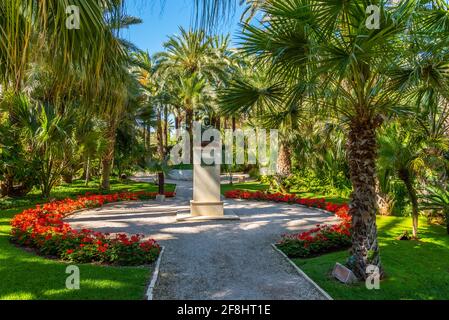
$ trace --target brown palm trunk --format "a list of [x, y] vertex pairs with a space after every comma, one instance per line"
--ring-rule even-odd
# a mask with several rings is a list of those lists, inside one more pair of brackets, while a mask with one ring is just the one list
[[87, 158], [85, 172], [85, 186], [88, 186], [90, 178], [90, 157], [88, 156]]
[[277, 167], [277, 171], [278, 175], [284, 178], [290, 176], [292, 171], [291, 154], [290, 148], [285, 143], [281, 143], [279, 150]]
[[277, 171], [276, 180], [279, 188], [282, 193], [289, 193], [290, 189], [286, 183], [286, 178], [291, 175], [291, 153], [289, 147], [285, 143], [281, 143], [278, 156], [277, 163]]
[[404, 169], [399, 172], [399, 176], [400, 178], [404, 183], [406, 187], [408, 195], [412, 204], [412, 211], [413, 233], [413, 238], [417, 239], [418, 237], [419, 211], [418, 204], [418, 200], [416, 192], [413, 186], [413, 182], [411, 178], [410, 173], [406, 170]]
[[164, 172], [158, 172], [158, 194], [160, 195], [164, 195], [165, 193], [165, 181]]
[[363, 120], [353, 119], [350, 129], [347, 147], [350, 172], [350, 176], [353, 187], [349, 212], [352, 217], [352, 256], [351, 267], [358, 278], [363, 279], [367, 279], [367, 267], [371, 265], [377, 266], [382, 274], [381, 262], [377, 237], [376, 212], [377, 208], [375, 184], [377, 150], [376, 129], [380, 124], [370, 119]]
[[143, 128], [143, 135], [144, 149], [145, 155], [148, 150], [147, 141], [147, 127], [146, 123], [144, 123]]
[[188, 134], [190, 138], [190, 158], [192, 162], [193, 160], [193, 144], [194, 146], [193, 139], [193, 118], [194, 114], [193, 113], [193, 109], [189, 108], [187, 108], [186, 113], [186, 127]]
[[104, 190], [110, 190], [110, 175], [111, 175], [114, 156], [116, 137], [116, 125], [114, 119], [109, 120], [108, 128], [106, 134], [106, 139], [107, 141], [105, 153], [103, 154], [102, 161], [102, 167], [101, 188]]
[[6, 174], [4, 179], [1, 184], [1, 195], [4, 196], [10, 196], [13, 194], [14, 186], [14, 180], [12, 175]]
[[162, 119], [162, 115], [160, 111], [158, 111], [157, 116], [157, 131], [158, 149], [158, 153], [161, 161], [165, 160], [164, 159], [164, 145], [163, 136]]
[[214, 123], [215, 121], [214, 126], [217, 130], [221, 130], [221, 120], [219, 115], [216, 115], [215, 118]]
[[189, 109], [187, 109], [186, 112], [186, 127], [189, 134], [192, 139], [193, 133], [193, 110]]
[[168, 109], [165, 105], [164, 112], [164, 137], [165, 147], [164, 145], [165, 150], [165, 154], [167, 154], [168, 150]]

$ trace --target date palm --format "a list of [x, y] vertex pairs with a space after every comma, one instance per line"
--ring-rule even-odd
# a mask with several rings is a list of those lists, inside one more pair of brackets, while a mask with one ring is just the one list
[[283, 102], [286, 92], [281, 80], [267, 73], [268, 70], [261, 65], [254, 66], [250, 59], [245, 59], [240, 62], [238, 67], [232, 75], [232, 79], [220, 93], [220, 107], [222, 115], [235, 117], [243, 115], [251, 119], [253, 124], [269, 129], [278, 129], [280, 134], [280, 145], [277, 163], [277, 171], [274, 175], [277, 184], [282, 192], [288, 192], [287, 188], [283, 180], [292, 174], [292, 151], [291, 147], [299, 128], [301, 117], [301, 109], [299, 104], [286, 104]]
[[164, 51], [156, 55], [158, 67], [157, 73], [160, 78], [164, 79], [166, 92], [172, 92], [172, 98], [171, 105], [184, 109], [187, 129], [191, 135], [193, 125], [195, 106], [202, 97], [206, 95], [210, 88], [215, 88], [221, 85], [226, 81], [227, 73], [232, 63], [228, 37], [211, 36], [202, 30], [186, 30], [180, 27], [180, 34], [170, 37], [168, 41], [164, 44]]

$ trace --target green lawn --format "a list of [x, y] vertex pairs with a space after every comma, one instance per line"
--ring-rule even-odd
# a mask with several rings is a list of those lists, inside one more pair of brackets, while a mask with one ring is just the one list
[[[25, 208], [14, 208], [0, 211], [0, 300], [9, 299], [132, 299], [139, 300], [143, 299], [145, 288], [151, 274], [150, 268], [136, 267], [109, 267], [94, 265], [80, 265], [80, 290], [69, 290], [65, 288], [65, 282], [68, 275], [65, 271], [68, 264], [47, 259], [40, 257], [16, 247], [9, 242], [10, 220], [16, 214], [20, 212]], [[85, 188], [81, 182], [76, 182], [71, 186], [62, 186], [55, 189], [52, 198], [64, 198], [82, 194], [88, 191], [98, 193], [93, 183], [91, 188]], [[124, 190], [135, 191], [141, 190], [156, 191], [156, 186], [146, 183], [121, 183], [114, 181], [111, 192], [124, 191]], [[22, 199], [15, 199], [16, 203], [27, 203], [26, 207], [30, 207], [35, 203], [43, 201], [35, 194]], [[167, 191], [174, 191], [174, 185], [167, 185]]]
[[[381, 290], [367, 290], [364, 284], [352, 286], [346, 286], [333, 279], [330, 275], [336, 262], [345, 263], [348, 256], [348, 252], [338, 252], [310, 259], [294, 259], [295, 263], [335, 299], [449, 299], [449, 238], [444, 227], [429, 224], [422, 218], [420, 222], [420, 241], [401, 241], [395, 240], [403, 231], [407, 230], [411, 231], [411, 218], [393, 217], [378, 217], [379, 235], [379, 240], [381, 248], [381, 258], [386, 271], [387, 278], [381, 282]], [[222, 192], [236, 189], [252, 191], [261, 190], [266, 190], [269, 186], [256, 182], [222, 186]], [[299, 196], [306, 198], [317, 198], [324, 197], [329, 201], [336, 203], [348, 202], [348, 199], [325, 196], [313, 193], [298, 193]]]
[[235, 183], [231, 185], [232, 184], [222, 184], [221, 187], [221, 193], [223, 194], [228, 191], [233, 190], [257, 191], [264, 191], [268, 189], [268, 185], [260, 183], [261, 182], [249, 182], [245, 183]]
[[[232, 190], [258, 191], [266, 191], [269, 187], [269, 185], [258, 182], [249, 182], [245, 183], [240, 183], [231, 185], [229, 184], [221, 184], [221, 190], [222, 194], [227, 191]], [[305, 198], [326, 198], [327, 201], [334, 203], [345, 203], [349, 201], [349, 199], [339, 197], [331, 196], [321, 194], [306, 192], [308, 193], [296, 191], [293, 188], [292, 193], [297, 194], [298, 197]]]
[[[107, 192], [103, 192], [99, 190], [99, 182], [96, 180], [90, 182], [88, 187], [85, 186], [84, 181], [78, 180], [75, 181], [71, 184], [63, 184], [54, 188], [51, 194], [51, 199], [63, 199], [76, 196], [88, 192], [99, 194], [104, 193], [111, 193], [128, 191], [132, 192], [139, 191], [157, 192], [158, 188], [156, 185], [144, 182], [136, 182], [127, 180], [123, 182], [116, 179], [111, 179], [111, 189]], [[47, 201], [42, 198], [39, 189], [35, 189], [25, 197], [14, 199], [16, 198], [0, 198], [0, 209], [6, 209], [31, 206]], [[166, 184], [166, 192], [173, 192], [176, 186], [172, 184]]]
[[399, 241], [394, 239], [405, 230], [411, 230], [411, 218], [387, 217], [378, 217], [379, 235], [379, 240], [381, 248], [381, 259], [386, 272], [386, 279], [381, 282], [380, 290], [367, 290], [364, 284], [348, 286], [340, 283], [330, 277], [332, 269], [336, 262], [344, 263], [348, 255], [347, 251], [334, 253], [311, 259], [294, 259], [295, 263], [335, 299], [364, 299], [374, 300], [381, 299], [385, 300], [412, 299], [449, 299], [449, 238], [444, 227], [428, 225], [423, 218], [421, 222], [420, 233], [421, 241]]

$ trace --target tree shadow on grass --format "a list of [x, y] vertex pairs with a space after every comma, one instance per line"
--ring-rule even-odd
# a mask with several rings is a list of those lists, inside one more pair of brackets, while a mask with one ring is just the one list
[[395, 239], [403, 230], [411, 227], [411, 219], [392, 217], [380, 217], [379, 222], [379, 237], [381, 260], [387, 276], [380, 284], [380, 290], [368, 290], [364, 283], [348, 286], [340, 283], [331, 276], [331, 271], [336, 262], [344, 263], [349, 255], [345, 252], [334, 253], [311, 259], [299, 259], [295, 260], [300, 267], [335, 299], [397, 300], [404, 299], [418, 300], [439, 299], [449, 299], [449, 250], [449, 236], [445, 235], [444, 227], [425, 224], [425, 221], [421, 221], [420, 233], [421, 239], [417, 241], [401, 241]]
[[112, 267], [89, 265], [78, 265], [80, 270], [80, 290], [72, 290], [66, 289], [66, 279], [70, 274], [66, 274], [66, 269], [69, 264], [43, 258], [27, 252], [8, 243], [8, 237], [0, 235], [0, 246], [7, 248], [0, 255], [0, 299], [38, 299], [42, 300], [63, 299], [143, 299], [146, 285], [150, 275], [150, 267]]
[[111, 267], [91, 265], [79, 265], [80, 271], [80, 290], [72, 290], [66, 289], [66, 279], [70, 275], [66, 273], [66, 269], [69, 264], [41, 257], [17, 247], [10, 242], [9, 227], [9, 216], [13, 215], [17, 210], [8, 210], [7, 217], [0, 217], [0, 300], [9, 299], [57, 299], [135, 299], [139, 300], [143, 299], [145, 288], [151, 272], [149, 267]]

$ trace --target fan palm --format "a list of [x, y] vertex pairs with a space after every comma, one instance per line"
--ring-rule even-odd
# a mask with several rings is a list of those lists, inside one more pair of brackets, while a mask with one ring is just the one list
[[418, 239], [418, 220], [419, 216], [418, 197], [416, 187], [416, 179], [425, 167], [425, 153], [426, 141], [423, 136], [418, 134], [410, 127], [404, 127], [397, 123], [394, 123], [379, 132], [379, 154], [378, 165], [380, 173], [385, 176], [389, 171], [403, 182], [407, 190], [408, 196], [412, 205], [413, 237]]
[[73, 109], [67, 108], [63, 114], [58, 114], [53, 106], [48, 104], [32, 104], [29, 98], [23, 95], [12, 95], [11, 100], [14, 100], [7, 104], [10, 109], [11, 116], [14, 120], [14, 125], [22, 141], [26, 141], [26, 148], [29, 154], [34, 159], [30, 160], [38, 165], [35, 174], [39, 182], [43, 196], [48, 198], [53, 187], [60, 178], [61, 174], [68, 164], [70, 158], [64, 153], [73, 151], [68, 146], [73, 143], [72, 136], [74, 115]]
[[[271, 18], [260, 26], [246, 25], [241, 37], [243, 50], [249, 54], [254, 54], [260, 63], [268, 63], [272, 75], [283, 80], [285, 85], [290, 91], [286, 99], [290, 103], [303, 99], [304, 81], [311, 78], [320, 83], [320, 90], [316, 90], [316, 97], [314, 105], [317, 110], [327, 110], [328, 116], [336, 115], [341, 123], [347, 126], [347, 154], [353, 191], [351, 199], [350, 213], [352, 217], [352, 268], [358, 277], [365, 278], [367, 265], [381, 266], [377, 237], [375, 177], [377, 147], [376, 140], [376, 132], [383, 120], [383, 116], [392, 111], [397, 102], [397, 96], [387, 91], [389, 78], [384, 72], [402, 53], [397, 46], [398, 40], [405, 40], [404, 34], [409, 22], [409, 17], [415, 8], [416, 1], [407, 1], [395, 6], [387, 6], [386, 1], [331, 1], [281, 0], [264, 2], [261, 7], [263, 12]], [[366, 27], [366, 8], [372, 4], [377, 4], [381, 12], [380, 16], [381, 28], [371, 30]]]
[[442, 211], [444, 215], [446, 223], [447, 228], [447, 232], [449, 235], [449, 189], [436, 186], [430, 186], [425, 189], [425, 193], [422, 197], [423, 201], [421, 204], [421, 208], [425, 210], [435, 210]]
[[233, 79], [221, 90], [220, 97], [220, 106], [222, 114], [234, 117], [244, 115], [251, 118], [253, 123], [269, 129], [278, 129], [280, 134], [280, 144], [276, 174], [274, 175], [277, 183], [282, 192], [288, 192], [284, 179], [291, 175], [292, 171], [292, 153], [291, 146], [297, 135], [301, 118], [301, 112], [300, 107], [296, 104], [285, 105], [282, 100], [286, 92], [280, 80], [272, 77], [262, 65], [254, 66], [251, 62], [251, 58], [246, 61], [242, 61], [233, 74]]

